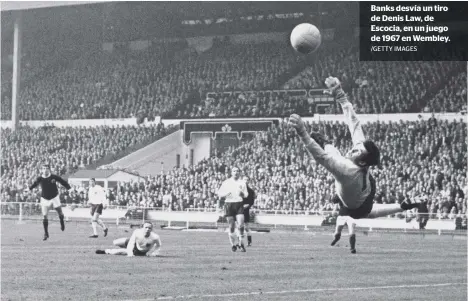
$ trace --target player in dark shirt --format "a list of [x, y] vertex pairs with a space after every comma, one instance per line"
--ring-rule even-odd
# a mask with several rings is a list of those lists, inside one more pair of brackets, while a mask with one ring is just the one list
[[57, 187], [57, 181], [68, 190], [71, 189], [69, 183], [57, 175], [51, 174], [50, 167], [47, 163], [42, 168], [42, 175], [37, 178], [35, 182], [31, 185], [29, 189], [32, 190], [39, 185], [41, 186], [41, 205], [42, 209], [44, 232], [45, 230], [44, 239], [42, 240], [46, 240], [49, 238], [48, 227], [48, 213], [51, 206], [57, 211], [60, 221], [62, 231], [66, 230], [65, 229], [64, 216], [61, 208], [61, 204]]
[[250, 208], [253, 206], [254, 202], [256, 196], [254, 190], [250, 187], [248, 183], [249, 179], [248, 177], [244, 177], [244, 181], [246, 182], [247, 186], [248, 195], [247, 198], [243, 198], [244, 214], [245, 229], [247, 234], [248, 244], [248, 246], [251, 246], [252, 242], [251, 230], [249, 225], [250, 221]]

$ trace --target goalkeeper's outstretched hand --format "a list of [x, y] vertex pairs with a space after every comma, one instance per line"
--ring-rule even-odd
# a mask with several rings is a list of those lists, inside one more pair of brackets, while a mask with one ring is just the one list
[[340, 89], [341, 89], [341, 83], [338, 78], [329, 76], [331, 77], [326, 78], [325, 83], [326, 87], [327, 85], [328, 90], [325, 90], [324, 93], [327, 94], [334, 96], [336, 96], [337, 91]]
[[298, 134], [301, 135], [301, 134], [306, 132], [306, 127], [304, 122], [300, 116], [296, 114], [292, 114], [289, 119], [289, 120], [288, 124], [295, 129]]

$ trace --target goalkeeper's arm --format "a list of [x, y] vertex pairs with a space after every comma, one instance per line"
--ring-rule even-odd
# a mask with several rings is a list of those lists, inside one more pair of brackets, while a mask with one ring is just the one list
[[326, 93], [333, 95], [340, 104], [346, 117], [348, 125], [349, 130], [352, 137], [353, 145], [360, 143], [362, 143], [366, 140], [363, 131], [360, 120], [358, 118], [354, 110], [353, 105], [349, 101], [347, 96], [343, 89], [342, 89], [340, 81], [336, 78], [332, 77], [328, 77], [325, 81], [325, 83], [329, 89]]

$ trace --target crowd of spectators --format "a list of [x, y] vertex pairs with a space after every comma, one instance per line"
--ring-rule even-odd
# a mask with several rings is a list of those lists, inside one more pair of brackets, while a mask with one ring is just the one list
[[[95, 118], [120, 118], [165, 116], [187, 101], [191, 103], [200, 101], [200, 96], [212, 91], [240, 89], [245, 90], [256, 90], [265, 88], [274, 83], [276, 79], [293, 65], [298, 56], [291, 55], [292, 50], [278, 47], [279, 43], [267, 43], [247, 45], [234, 45], [222, 43], [203, 53], [199, 53], [180, 42], [174, 43], [156, 43], [146, 50], [134, 51], [120, 48], [111, 53], [87, 53], [65, 66], [61, 66], [58, 71], [30, 82], [21, 88], [20, 99], [20, 119], [26, 120], [86, 119]], [[6, 112], [2, 116], [7, 119], [11, 116], [11, 96], [2, 97], [2, 107]]]
[[[118, 46], [113, 52], [93, 51], [72, 59], [66, 64], [26, 64], [22, 73], [22, 78], [35, 78], [29, 81], [22, 81], [19, 112], [21, 120], [42, 120], [146, 117], [150, 119], [156, 116], [185, 117], [226, 117], [234, 115], [257, 116], [274, 116], [288, 111], [312, 109], [306, 98], [297, 100], [281, 96], [252, 94], [206, 99], [207, 92], [323, 88], [323, 79], [330, 75], [340, 77], [359, 113], [378, 113], [421, 112], [426, 107], [438, 111], [458, 111], [462, 109], [463, 88], [466, 75], [462, 62], [360, 62], [358, 48], [350, 44], [341, 45], [337, 44], [325, 45], [312, 56], [300, 56], [282, 42], [238, 44], [223, 41], [214, 44], [213, 48], [200, 53], [183, 42], [169, 42], [153, 43], [147, 50], [133, 51]], [[11, 73], [2, 71], [2, 119], [11, 119]], [[44, 58], [37, 61], [48, 61]]]
[[[343, 85], [350, 95], [350, 100], [355, 104], [357, 113], [397, 113], [422, 112], [426, 104], [427, 98], [436, 90], [443, 89], [458, 90], [466, 87], [466, 81], [460, 84], [461, 81], [447, 81], [449, 76], [461, 73], [460, 77], [466, 76], [466, 65], [461, 62], [410, 62], [406, 61], [398, 62], [366, 61], [360, 61], [358, 47], [350, 47], [343, 50], [337, 49], [328, 53], [308, 66], [298, 75], [288, 81], [283, 87], [284, 89], [311, 88], [321, 86], [324, 79], [330, 75], [336, 76], [342, 81]], [[431, 112], [440, 112], [442, 108], [447, 112], [459, 112], [466, 101], [457, 102], [452, 100], [449, 106], [431, 106]], [[443, 104], [447, 101], [438, 99]]]
[[[218, 200], [216, 193], [222, 182], [228, 176], [232, 167], [237, 165], [251, 180], [251, 184], [257, 194], [255, 208], [261, 210], [274, 210], [280, 213], [289, 214], [304, 210], [315, 213], [331, 211], [335, 208], [331, 200], [334, 193], [334, 180], [328, 172], [310, 159], [295, 133], [281, 124], [267, 132], [257, 134], [255, 138], [236, 149], [232, 149], [220, 156], [204, 160], [195, 166], [176, 168], [164, 175], [151, 176], [139, 182], [118, 183], [117, 187], [111, 188], [108, 193], [111, 205], [135, 207], [149, 207], [167, 210], [214, 210]], [[406, 121], [383, 123], [375, 122], [363, 125], [368, 136], [377, 142], [382, 151], [382, 161], [380, 166], [372, 171], [378, 187], [375, 202], [385, 204], [402, 202], [406, 199], [420, 198], [426, 201], [430, 215], [434, 218], [452, 218], [458, 215], [467, 213], [467, 188], [466, 167], [467, 163], [466, 124], [461, 121], [432, 120]], [[345, 123], [330, 122], [312, 123], [309, 127], [322, 132], [343, 152], [351, 147], [349, 134]], [[71, 192], [62, 192], [62, 202], [68, 204], [84, 204], [87, 198], [85, 187], [75, 187]], [[2, 182], [3, 193], [14, 186], [16, 177], [10, 176], [10, 182]], [[21, 192], [10, 197], [11, 200], [21, 200]], [[22, 158], [16, 158], [17, 162]]]
[[77, 128], [67, 127], [62, 128], [58, 127], [21, 127], [14, 131], [10, 129], [2, 129], [1, 150], [1, 187], [2, 201], [37, 201], [37, 192], [33, 193], [26, 192], [28, 188], [40, 173], [41, 165], [48, 162], [51, 166], [52, 173], [66, 177], [80, 168], [84, 168], [92, 164], [96, 165], [100, 160], [109, 156], [113, 156], [114, 160], [128, 148], [138, 145], [143, 146], [173, 132], [176, 128], [171, 126], [166, 128], [162, 123], [149, 126], [117, 126], [81, 127]]
[[467, 72], [462, 72], [450, 78], [449, 83], [434, 96], [429, 102], [426, 107], [425, 111], [432, 112], [448, 112], [465, 111], [466, 114], [467, 106], [466, 102], [467, 100]]

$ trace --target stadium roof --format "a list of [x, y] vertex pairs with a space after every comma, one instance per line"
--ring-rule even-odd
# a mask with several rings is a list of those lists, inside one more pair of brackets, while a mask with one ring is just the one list
[[23, 10], [39, 8], [55, 7], [64, 6], [78, 5], [108, 2], [110, 1], [2, 1], [0, 5], [0, 10], [2, 11]]

